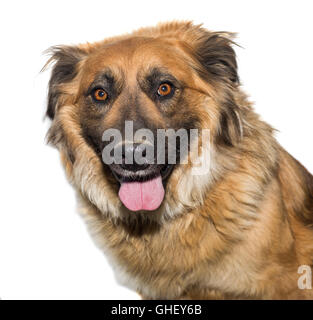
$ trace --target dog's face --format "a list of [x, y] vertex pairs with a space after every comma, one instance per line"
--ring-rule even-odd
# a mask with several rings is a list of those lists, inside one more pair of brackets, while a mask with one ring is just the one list
[[[160, 39], [132, 38], [108, 45], [100, 49], [93, 55], [87, 58], [82, 75], [83, 80], [80, 85], [81, 94], [78, 103], [80, 110], [80, 121], [84, 138], [101, 158], [103, 150], [109, 141], [103, 141], [103, 134], [109, 129], [115, 129], [123, 135], [119, 145], [122, 158], [119, 163], [113, 162], [109, 166], [120, 187], [119, 192], [120, 199], [128, 209], [133, 211], [144, 210], [155, 210], [160, 206], [163, 199], [167, 180], [173, 169], [174, 163], [170, 164], [166, 161], [157, 161], [157, 156], [162, 150], [157, 149], [157, 129], [172, 129], [177, 130], [183, 127], [187, 132], [192, 128], [198, 128], [200, 123], [199, 112], [195, 112], [192, 105], [199, 105], [199, 98], [192, 77], [181, 52], [173, 45]], [[125, 126], [126, 120], [133, 126], [132, 135], [139, 130], [150, 130], [151, 134], [150, 141], [135, 137], [127, 138]], [[142, 163], [137, 163], [135, 159], [148, 152], [149, 147], [154, 156], [148, 162], [146, 157], [142, 157]], [[181, 149], [177, 148], [175, 154], [179, 154]], [[169, 154], [165, 151], [165, 160]], [[190, 90], [195, 91], [191, 96]], [[117, 149], [115, 160], [117, 160]]]
[[[161, 213], [171, 215], [183, 208], [201, 200], [201, 195], [212, 178], [213, 164], [203, 177], [192, 177], [190, 171], [193, 165], [190, 161], [191, 145], [196, 143], [191, 136], [192, 130], [210, 129], [210, 141], [215, 149], [234, 146], [240, 135], [239, 117], [235, 101], [235, 91], [238, 84], [235, 56], [228, 35], [210, 32], [189, 23], [174, 23], [151, 29], [143, 29], [131, 35], [113, 39], [91, 45], [53, 48], [52, 60], [56, 62], [50, 80], [48, 114], [53, 121], [49, 134], [49, 140], [59, 148], [69, 176], [79, 191], [103, 212], [118, 217], [124, 217], [134, 211], [141, 215], [157, 216]], [[169, 130], [163, 144], [158, 143], [160, 129]], [[177, 142], [175, 134], [181, 129], [187, 134], [174, 146], [173, 141]], [[203, 147], [204, 143], [201, 138], [196, 141]], [[192, 192], [197, 191], [197, 198]], [[184, 164], [179, 162], [187, 159]]]

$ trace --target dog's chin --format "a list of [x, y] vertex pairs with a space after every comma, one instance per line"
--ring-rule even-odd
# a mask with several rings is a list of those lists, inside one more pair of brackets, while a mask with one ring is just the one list
[[127, 170], [120, 165], [112, 164], [110, 168], [115, 178], [119, 185], [119, 190], [118, 195], [121, 201], [128, 211], [133, 212], [156, 212], [158, 208], [162, 205], [165, 195], [166, 186], [168, 179], [173, 171], [174, 165], [170, 164], [160, 165], [149, 165], [146, 169], [135, 171], [131, 171]]

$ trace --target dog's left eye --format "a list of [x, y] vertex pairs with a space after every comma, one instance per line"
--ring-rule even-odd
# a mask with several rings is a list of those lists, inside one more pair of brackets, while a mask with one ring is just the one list
[[160, 84], [160, 85], [158, 89], [157, 94], [161, 97], [169, 96], [173, 91], [173, 86], [169, 83], [164, 83]]

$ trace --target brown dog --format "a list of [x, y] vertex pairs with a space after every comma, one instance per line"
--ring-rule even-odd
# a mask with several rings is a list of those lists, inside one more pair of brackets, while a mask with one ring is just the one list
[[[99, 246], [108, 254], [121, 281], [146, 298], [184, 299], [219, 299], [294, 299], [313, 298], [309, 276], [301, 288], [299, 268], [310, 268], [313, 263], [313, 178], [307, 170], [281, 147], [273, 137], [273, 128], [259, 119], [240, 87], [233, 44], [230, 33], [210, 32], [189, 22], [163, 24], [92, 44], [54, 47], [49, 62], [54, 63], [50, 82], [47, 115], [53, 120], [48, 135], [49, 142], [58, 148], [68, 177], [78, 194], [82, 214]], [[125, 135], [125, 121], [132, 121], [135, 130], [147, 128], [153, 133], [160, 129], [184, 129], [188, 134], [187, 153], [177, 148], [174, 155], [187, 159], [186, 163], [157, 163], [126, 164], [125, 154], [137, 155], [141, 141], [122, 139], [121, 146], [122, 163], [103, 163], [103, 149], [109, 145], [102, 133], [111, 128]], [[199, 134], [199, 148], [192, 148], [195, 143], [191, 136], [192, 129], [210, 129], [210, 137], [206, 140]], [[198, 165], [190, 160], [197, 150], [202, 153], [195, 157], [208, 164], [203, 174], [193, 174]], [[165, 155], [171, 151], [172, 145], [166, 140]], [[149, 140], [144, 140], [144, 149], [154, 144]], [[159, 154], [158, 150], [152, 154], [154, 158]]]

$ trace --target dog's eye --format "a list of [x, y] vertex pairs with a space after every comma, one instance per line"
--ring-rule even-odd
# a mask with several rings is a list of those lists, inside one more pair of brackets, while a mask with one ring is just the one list
[[92, 96], [94, 100], [103, 102], [104, 101], [107, 99], [108, 95], [106, 91], [104, 89], [98, 88], [99, 89], [95, 89], [92, 93]]
[[172, 93], [173, 89], [172, 85], [168, 83], [162, 83], [159, 87], [157, 92], [159, 96], [163, 97], [166, 96], [170, 95]]

